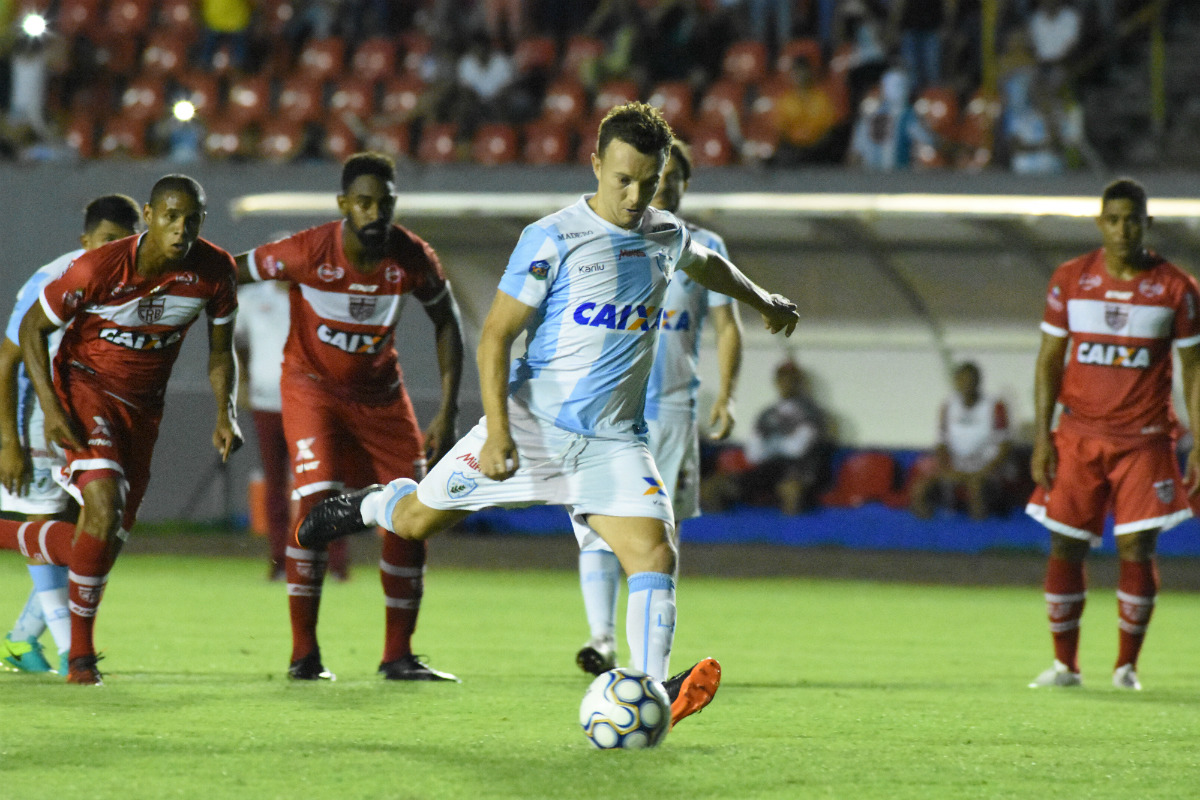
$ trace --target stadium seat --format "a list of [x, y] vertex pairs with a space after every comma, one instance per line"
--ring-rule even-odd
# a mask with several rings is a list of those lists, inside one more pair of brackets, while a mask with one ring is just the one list
[[73, 112], [68, 119], [63, 132], [64, 139], [67, 145], [81, 157], [87, 159], [94, 158], [97, 153], [97, 119], [90, 110]]
[[904, 508], [910, 505], [913, 489], [917, 482], [937, 472], [938, 464], [936, 457], [929, 453], [924, 453], [916, 458], [904, 472], [904, 477], [902, 487], [890, 497], [884, 499], [885, 504], [897, 508]]
[[631, 80], [612, 80], [604, 83], [598, 87], [592, 105], [593, 111], [597, 113], [606, 113], [614, 107], [639, 99], [639, 89], [637, 83]]
[[102, 0], [62, 0], [58, 7], [54, 28], [64, 36], [70, 38], [77, 36], [94, 36], [98, 29], [102, 18]]
[[563, 77], [578, 80], [580, 76], [580, 69], [582, 64], [603, 55], [605, 50], [604, 42], [599, 39], [578, 34], [570, 37], [564, 48], [559, 74]]
[[155, 121], [163, 115], [166, 103], [165, 86], [163, 80], [150, 76], [142, 76], [129, 83], [122, 94], [121, 101], [121, 115], [143, 123]]
[[340, 75], [344, 67], [345, 45], [341, 37], [332, 36], [321, 39], [311, 39], [303, 45], [297, 60], [295, 74], [310, 81], [319, 82], [333, 79]]
[[704, 93], [699, 104], [696, 122], [706, 126], [725, 125], [731, 115], [740, 122], [745, 99], [745, 86], [725, 78], [712, 83]]
[[515, 71], [519, 74], [524, 74], [533, 71], [541, 71], [547, 74], [552, 74], [555, 70], [558, 55], [555, 40], [547, 36], [531, 36], [518, 41], [513, 52], [513, 63]]
[[412, 73], [406, 73], [401, 75], [392, 77], [386, 80], [382, 89], [380, 101], [380, 107], [383, 112], [390, 117], [407, 120], [416, 109], [426, 86], [418, 76]]
[[768, 57], [765, 44], [757, 40], [740, 40], [729, 45], [722, 59], [721, 75], [722, 79], [730, 80], [744, 87], [758, 83], [766, 76]]
[[176, 90], [173, 95], [175, 99], [186, 99], [193, 103], [198, 117], [202, 119], [210, 119], [214, 117], [220, 105], [221, 100], [219, 83], [217, 78], [209, 73], [199, 70], [194, 70], [181, 75], [175, 79]]
[[1003, 112], [1003, 107], [999, 96], [980, 90], [971, 97], [963, 111], [956, 137], [958, 146], [955, 162], [957, 168], [969, 170], [979, 170], [991, 164], [994, 154], [994, 140], [996, 127]]
[[245, 158], [254, 154], [254, 138], [250, 133], [246, 125], [228, 117], [221, 117], [213, 120], [208, 124], [206, 133], [202, 143], [202, 148], [206, 156], [211, 160], [218, 161], [236, 158]]
[[690, 140], [694, 160], [697, 166], [704, 167], [726, 166], [734, 162], [734, 149], [723, 126], [702, 126], [693, 131]]
[[261, 121], [267, 116], [270, 110], [270, 81], [266, 75], [254, 75], [236, 79], [229, 87], [225, 114], [238, 124]]
[[338, 116], [349, 114], [363, 120], [375, 112], [375, 91], [372, 83], [362, 79], [351, 77], [342, 80], [334, 85], [328, 103], [329, 111]]
[[197, 6], [192, 0], [164, 0], [159, 4], [158, 15], [158, 25], [162, 28], [167, 28], [184, 37], [190, 42], [194, 42], [201, 26], [201, 21]]
[[540, 166], [566, 163], [571, 157], [571, 132], [568, 127], [547, 122], [531, 122], [524, 128], [524, 143], [522, 159], [527, 164]]
[[115, 75], [127, 76], [132, 74], [137, 70], [140, 52], [138, 44], [138, 38], [134, 36], [106, 36], [102, 41], [97, 43], [96, 52], [96, 61], [103, 64], [106, 71]]
[[766, 161], [774, 156], [778, 148], [780, 137], [779, 130], [773, 114], [748, 117], [743, 127], [743, 138], [741, 152], [742, 157], [754, 161]]
[[270, 40], [279, 40], [292, 23], [296, 16], [296, 0], [258, 0], [255, 4], [261, 19], [264, 31]]
[[394, 74], [397, 60], [397, 44], [390, 38], [382, 36], [366, 38], [355, 50], [351, 60], [351, 72], [358, 79], [373, 83], [380, 81]]
[[518, 160], [520, 152], [517, 132], [511, 125], [500, 123], [489, 123], [480, 126], [472, 140], [472, 159], [475, 164], [486, 166], [494, 166], [513, 163]]
[[826, 506], [850, 508], [861, 506], [868, 502], [886, 502], [893, 496], [895, 489], [896, 466], [894, 458], [888, 453], [880, 451], [863, 451], [851, 454], [842, 463], [837, 472], [833, 487], [821, 497], [821, 503]]
[[821, 44], [819, 39], [804, 37], [790, 40], [782, 47], [776, 60], [775, 69], [779, 72], [785, 74], [790, 72], [794, 61], [798, 59], [806, 59], [812, 67], [812, 74], [819, 77], [825, 74], [824, 58]]
[[104, 24], [106, 32], [117, 37], [136, 37], [144, 33], [149, 27], [153, 17], [154, 5], [153, 0], [112, 0], [105, 17]]
[[668, 81], [657, 84], [651, 91], [647, 99], [648, 103], [660, 109], [664, 118], [679, 135], [686, 136], [693, 122], [694, 107], [691, 87], [686, 81]]
[[147, 125], [143, 120], [124, 115], [118, 115], [108, 119], [104, 124], [99, 140], [98, 152], [101, 157], [118, 157], [141, 158], [148, 156]]
[[174, 29], [163, 28], [152, 33], [141, 53], [141, 63], [144, 72], [161, 77], [173, 76], [186, 69], [188, 65], [189, 40]]
[[952, 139], [958, 129], [959, 103], [955, 91], [947, 87], [928, 87], [920, 92], [914, 102], [914, 112], [930, 131], [941, 138]]
[[364, 147], [369, 150], [385, 153], [397, 159], [411, 157], [411, 131], [408, 125], [404, 123], [399, 124], [392, 124], [370, 129], [365, 139]]
[[732, 475], [740, 474], [749, 471], [752, 467], [742, 446], [734, 444], [726, 444], [720, 447], [715, 463], [715, 471], [721, 474]]
[[543, 101], [542, 120], [558, 124], [575, 125], [581, 122], [585, 116], [588, 108], [586, 91], [581, 83], [576, 79], [565, 77], [554, 80], [547, 89]]
[[767, 77], [756, 87], [755, 96], [749, 104], [749, 108], [746, 118], [746, 126], [755, 124], [760, 125], [767, 123], [774, 124], [776, 119], [778, 100], [789, 89], [790, 81], [786, 73], [780, 73], [776, 72]]
[[456, 162], [458, 158], [457, 126], [452, 123], [431, 123], [424, 126], [417, 148], [417, 159], [423, 163], [430, 164], [447, 164]]
[[284, 163], [293, 160], [304, 151], [306, 142], [305, 126], [300, 122], [285, 118], [275, 117], [263, 124], [257, 147], [257, 153], [261, 158], [278, 163]]
[[318, 120], [324, 113], [323, 91], [320, 84], [303, 76], [294, 76], [284, 81], [280, 89], [277, 102], [277, 109], [280, 115], [289, 120], [297, 122], [306, 122]]
[[338, 162], [342, 162], [359, 150], [357, 136], [350, 126], [339, 120], [335, 119], [326, 124], [322, 142], [322, 152], [328, 157]]
[[408, 31], [400, 36], [401, 50], [403, 54], [401, 63], [403, 72], [408, 73], [419, 74], [423, 63], [426, 58], [434, 49], [434, 43], [431, 37], [426, 34], [416, 31]]

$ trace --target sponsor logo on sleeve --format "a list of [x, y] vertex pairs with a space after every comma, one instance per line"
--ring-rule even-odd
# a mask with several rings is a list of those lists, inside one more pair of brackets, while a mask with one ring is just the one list
[[547, 260], [537, 260], [530, 263], [529, 270], [529, 274], [538, 280], [545, 280], [548, 275], [550, 264]]
[[1051, 289], [1047, 296], [1046, 304], [1054, 310], [1060, 312], [1064, 309], [1064, 305], [1061, 299], [1062, 292], [1060, 287], [1056, 285], [1051, 288]]
[[1079, 286], [1086, 291], [1094, 289], [1100, 286], [1104, 282], [1101, 276], [1089, 273], [1086, 273], [1079, 278]]
[[284, 263], [272, 255], [267, 255], [263, 260], [258, 271], [261, 277], [269, 279], [274, 279], [284, 272], [286, 267]]

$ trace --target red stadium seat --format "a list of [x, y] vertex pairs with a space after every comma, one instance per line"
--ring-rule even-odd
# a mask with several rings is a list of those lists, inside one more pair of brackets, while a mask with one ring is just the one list
[[517, 162], [520, 153], [517, 132], [511, 125], [500, 123], [488, 123], [480, 126], [472, 140], [472, 159], [474, 163], [485, 166], [495, 166]]
[[189, 42], [194, 40], [201, 26], [201, 22], [197, 4], [191, 0], [164, 0], [159, 4], [158, 15], [159, 25], [187, 38]]
[[697, 166], [704, 167], [725, 166], [734, 163], [734, 149], [723, 126], [710, 126], [698, 128], [692, 132], [690, 142], [694, 160]]
[[768, 56], [765, 44], [757, 40], [741, 40], [733, 43], [728, 47], [722, 60], [721, 77], [730, 80], [744, 86], [757, 83], [766, 76]]
[[358, 79], [373, 83], [380, 81], [394, 74], [397, 60], [397, 46], [391, 38], [379, 36], [365, 39], [355, 50], [351, 60], [351, 72]]
[[780, 138], [779, 130], [773, 114], [769, 115], [748, 117], [743, 127], [742, 157], [758, 161], [765, 161], [774, 156], [778, 147]]
[[691, 86], [683, 81], [669, 81], [655, 85], [646, 102], [660, 109], [664, 118], [679, 135], [686, 135], [693, 122], [694, 108]]
[[553, 38], [544, 36], [532, 36], [521, 40], [517, 43], [513, 53], [514, 69], [519, 75], [533, 71], [541, 71], [548, 74], [553, 73], [557, 59], [557, 46]]
[[95, 157], [97, 153], [97, 119], [91, 111], [80, 111], [71, 114], [64, 129], [64, 138], [68, 146], [78, 154], [81, 158], [90, 159]]
[[749, 103], [749, 112], [746, 117], [746, 125], [766, 122], [775, 123], [779, 98], [789, 89], [790, 83], [788, 75], [779, 73], [773, 73], [758, 85], [754, 99]]
[[387, 79], [383, 86], [380, 102], [381, 110], [390, 117], [406, 120], [412, 115], [418, 105], [426, 86], [415, 74], [407, 73]]
[[174, 29], [159, 29], [151, 35], [142, 51], [141, 61], [144, 72], [161, 77], [176, 75], [188, 67], [189, 41]]
[[322, 39], [310, 39], [302, 48], [297, 60], [296, 74], [300, 77], [317, 82], [331, 80], [339, 75], [344, 67], [345, 51], [344, 41], [340, 37], [332, 36]]
[[572, 78], [560, 78], [551, 83], [544, 94], [542, 120], [549, 122], [570, 125], [578, 124], [585, 116], [588, 108], [586, 91], [580, 82]]
[[749, 471], [752, 467], [748, 459], [744, 448], [738, 445], [726, 445], [721, 447], [717, 455], [715, 467], [716, 471], [723, 474], [735, 475]]
[[812, 69], [812, 74], [819, 77], [825, 73], [824, 57], [820, 40], [813, 38], [796, 38], [785, 43], [776, 60], [775, 69], [779, 72], [786, 74], [790, 72], [793, 62], [800, 58], [808, 61]]
[[357, 78], [350, 77], [342, 80], [335, 84], [331, 93], [328, 104], [330, 112], [339, 117], [347, 113], [363, 120], [375, 112], [375, 96], [374, 85], [370, 82]]
[[899, 491], [895, 492], [891, 498], [885, 498], [884, 502], [893, 507], [902, 508], [908, 507], [911, 501], [913, 489], [918, 482], [936, 473], [938, 469], [938, 462], [934, 455], [927, 453], [916, 458], [905, 472], [903, 485]]
[[100, 157], [119, 157], [142, 158], [148, 156], [147, 126], [144, 121], [128, 116], [120, 115], [107, 119], [100, 136], [98, 150]]
[[730, 115], [740, 121], [745, 100], [745, 86], [725, 78], [712, 83], [701, 98], [697, 115], [697, 122], [710, 126], [726, 124]]
[[564, 49], [560, 71], [560, 75], [567, 78], [579, 79], [581, 65], [590, 60], [598, 58], [604, 54], [605, 48], [604, 42], [596, 38], [579, 35], [573, 35], [568, 40]]
[[217, 78], [207, 72], [196, 70], [184, 74], [176, 78], [179, 99], [186, 99], [193, 103], [198, 117], [202, 119], [211, 119], [216, 113], [220, 105], [221, 100], [219, 83]]
[[447, 164], [456, 162], [458, 158], [457, 126], [452, 123], [431, 123], [424, 126], [417, 149], [417, 157], [419, 161], [428, 164]]
[[259, 0], [255, 3], [266, 33], [270, 39], [277, 40], [282, 37], [288, 27], [292, 24], [297, 12], [295, 0]]
[[995, 133], [1003, 108], [1000, 97], [980, 89], [968, 102], [962, 114], [956, 137], [958, 147], [954, 165], [961, 169], [974, 170], [982, 169], [991, 163], [994, 155]]
[[402, 63], [402, 68], [404, 72], [416, 74], [420, 72], [422, 64], [426, 58], [433, 51], [434, 43], [430, 36], [416, 31], [410, 31], [401, 35], [400, 40], [403, 54]]
[[102, 0], [62, 0], [58, 8], [55, 19], [54, 28], [62, 35], [67, 37], [95, 35], [99, 27], [102, 16]]
[[639, 99], [639, 91], [637, 83], [631, 80], [612, 80], [604, 83], [598, 88], [592, 106], [593, 111], [597, 113], [606, 113], [614, 107]]
[[306, 140], [304, 125], [294, 120], [276, 117], [263, 124], [257, 150], [260, 157], [273, 162], [281, 163], [293, 160], [304, 151]]
[[164, 114], [166, 99], [164, 82], [160, 79], [148, 76], [142, 76], [128, 84], [121, 98], [121, 115], [143, 123], [159, 119]]
[[213, 119], [208, 125], [202, 144], [203, 151], [209, 159], [217, 161], [239, 158], [248, 158], [254, 154], [254, 140], [244, 124], [228, 117]]
[[369, 150], [388, 154], [396, 158], [407, 157], [411, 155], [411, 132], [408, 124], [393, 124], [371, 129], [368, 134], [364, 143], [364, 147]]
[[140, 53], [137, 36], [108, 36], [96, 46], [96, 61], [104, 65], [105, 71], [115, 75], [130, 75], [137, 70]]
[[833, 488], [822, 496], [821, 501], [825, 506], [840, 507], [857, 507], [869, 502], [887, 502], [895, 491], [896, 464], [892, 456], [885, 452], [864, 451], [851, 454], [839, 467]]
[[541, 166], [566, 163], [571, 157], [571, 132], [568, 127], [546, 122], [532, 122], [525, 127], [524, 134], [523, 161], [528, 164]]
[[349, 125], [335, 119], [326, 124], [322, 146], [322, 152], [327, 156], [341, 163], [359, 150], [357, 136]]
[[955, 134], [958, 126], [959, 102], [954, 90], [946, 87], [928, 87], [919, 93], [914, 103], [914, 112], [930, 131], [942, 138], [952, 138]]
[[154, 5], [152, 0], [112, 0], [105, 18], [105, 27], [108, 33], [121, 37], [138, 36], [145, 32], [149, 27], [153, 17]]
[[238, 78], [229, 86], [226, 109], [226, 114], [235, 122], [241, 124], [260, 121], [266, 118], [270, 110], [271, 88], [269, 78], [263, 74]]
[[286, 80], [281, 87], [277, 101], [277, 111], [286, 119], [296, 122], [308, 122], [317, 120], [324, 115], [323, 91], [320, 84], [303, 76], [294, 76]]

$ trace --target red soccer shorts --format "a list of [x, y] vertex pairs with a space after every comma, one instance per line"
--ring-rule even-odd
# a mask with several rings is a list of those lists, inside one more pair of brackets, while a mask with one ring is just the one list
[[323, 390], [320, 383], [305, 376], [285, 372], [281, 383], [283, 424], [293, 471], [295, 499], [326, 491], [340, 491], [405, 477], [420, 479], [424, 470], [423, 437], [407, 394], [401, 389], [398, 399], [383, 405], [367, 405], [336, 397]]
[[123, 475], [126, 491], [122, 527], [127, 531], [131, 530], [149, 482], [151, 461], [163, 410], [159, 404], [149, 410], [136, 407], [80, 377], [78, 371], [68, 368], [67, 374], [55, 384], [59, 397], [69, 415], [73, 418], [85, 444], [83, 450], [66, 450], [66, 490], [81, 504], [80, 484], [87, 482], [87, 472], [112, 470]]
[[1057, 472], [1051, 491], [1047, 493], [1038, 486], [1025, 511], [1054, 532], [1099, 544], [1107, 511], [1111, 508], [1114, 515], [1114, 534], [1118, 536], [1157, 528], [1165, 531], [1190, 517], [1191, 513], [1171, 438], [1120, 437], [1106, 438], [1086, 435], [1068, 423], [1059, 427], [1054, 436], [1058, 459]]

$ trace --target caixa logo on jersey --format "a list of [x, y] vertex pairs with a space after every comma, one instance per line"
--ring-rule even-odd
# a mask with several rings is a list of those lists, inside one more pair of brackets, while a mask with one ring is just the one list
[[112, 344], [134, 350], [146, 351], [153, 350], [160, 350], [178, 343], [183, 338], [183, 333], [177, 329], [160, 335], [116, 328], [104, 328], [99, 333], [99, 338]]
[[366, 354], [371, 355], [379, 353], [383, 347], [387, 336], [355, 332], [342, 331], [332, 328], [322, 323], [317, 329], [317, 337], [322, 342], [345, 352], [353, 354]]
[[1120, 345], [1089, 342], [1080, 342], [1077, 350], [1076, 359], [1078, 363], [1085, 364], [1142, 369], [1148, 368], [1152, 362], [1149, 349], [1145, 347], [1129, 347]]
[[138, 304], [137, 311], [138, 318], [145, 324], [154, 324], [159, 322], [165, 313], [166, 297], [148, 297], [140, 300]]
[[573, 313], [573, 319], [579, 325], [625, 331], [642, 332], [656, 330], [661, 326], [662, 309], [654, 306], [627, 304], [621, 305], [606, 303], [585, 302], [576, 307]]

